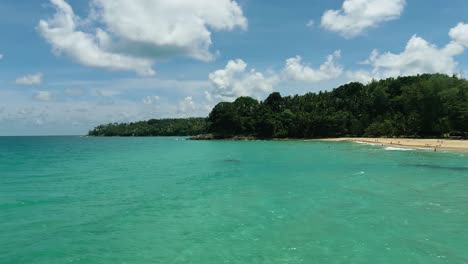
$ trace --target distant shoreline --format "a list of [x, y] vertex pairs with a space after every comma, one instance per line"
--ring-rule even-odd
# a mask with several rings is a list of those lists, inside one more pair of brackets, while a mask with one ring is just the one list
[[322, 141], [337, 142], [342, 142], [344, 141], [380, 145], [394, 147], [399, 147], [417, 149], [423, 149], [437, 151], [441, 150], [444, 151], [452, 151], [464, 153], [468, 153], [468, 140], [442, 139], [425, 139], [403, 138], [351, 138], [339, 138], [321, 139]]
[[355, 138], [351, 137], [335, 138], [312, 139], [308, 138], [297, 139], [295, 138], [260, 138], [252, 136], [243, 136], [223, 137], [210, 134], [205, 134], [192, 137], [188, 140], [216, 140], [239, 141], [269, 140], [274, 141], [317, 141], [340, 142], [352, 142], [386, 146], [389, 147], [397, 147], [415, 149], [421, 149], [435, 151], [451, 151], [464, 153], [468, 153], [468, 140], [448, 139], [433, 139], [411, 138], [361, 138], [363, 137]]

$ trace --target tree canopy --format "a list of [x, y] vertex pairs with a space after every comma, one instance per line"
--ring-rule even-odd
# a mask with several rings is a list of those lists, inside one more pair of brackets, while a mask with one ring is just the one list
[[105, 136], [109, 137], [116, 136], [121, 136], [125, 137], [134, 136], [189, 136], [206, 133], [207, 127], [206, 118], [187, 118], [185, 119], [162, 119], [160, 120], [154, 119], [147, 121], [143, 121], [131, 123], [112, 123], [98, 126], [87, 134], [91, 136]]
[[207, 118], [172, 119], [152, 120], [141, 122], [101, 125], [88, 133], [93, 136], [187, 136], [210, 133], [220, 138], [243, 136], [263, 138], [313, 138], [336, 137], [441, 137], [452, 134], [461, 137], [468, 135], [468, 81], [456, 77], [439, 74], [426, 74], [417, 76], [393, 78], [372, 82], [366, 85], [354, 82], [339, 87], [330, 91], [282, 97], [278, 92], [271, 93], [263, 102], [249, 97], [241, 97], [233, 102], [222, 102], [216, 105]]
[[440, 74], [426, 74], [408, 77], [391, 78], [379, 81], [374, 81], [367, 85], [359, 83], [350, 83], [339, 87], [331, 91], [283, 97], [277, 92], [271, 94], [262, 102], [246, 97], [241, 97], [231, 103], [224, 102], [217, 105], [208, 117], [209, 132], [226, 136], [246, 135], [267, 138], [320, 138], [327, 137], [360, 136], [378, 137], [382, 136], [411, 137], [441, 137], [450, 133], [461, 135], [468, 131], [468, 81]]

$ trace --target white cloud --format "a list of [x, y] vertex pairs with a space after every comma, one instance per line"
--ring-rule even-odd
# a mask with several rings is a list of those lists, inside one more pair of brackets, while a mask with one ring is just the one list
[[193, 111], [197, 110], [197, 107], [192, 97], [186, 97], [181, 101], [179, 102], [178, 111], [179, 113], [184, 114], [190, 115]]
[[444, 47], [440, 48], [420, 37], [415, 35], [409, 40], [403, 52], [396, 54], [389, 52], [380, 55], [375, 49], [363, 64], [369, 64], [373, 69], [369, 71], [364, 70], [352, 71], [347, 73], [350, 79], [363, 82], [367, 82], [373, 79], [381, 79], [390, 77], [405, 76], [427, 73], [442, 73], [451, 75], [457, 72], [458, 64], [454, 57], [464, 52], [464, 48], [461, 44], [462, 39], [460, 34], [460, 24], [449, 32], [453, 40]]
[[247, 69], [247, 65], [242, 59], [238, 59], [234, 60], [230, 60], [224, 69], [218, 70], [209, 74], [209, 79], [214, 89], [207, 98], [214, 98], [229, 101], [241, 96], [246, 96], [259, 97], [272, 92], [273, 86], [279, 82], [279, 77], [273, 74], [266, 76], [252, 68], [249, 72]]
[[197, 103], [192, 96], [189, 96], [184, 98], [184, 99], [180, 101], [177, 107], [177, 116], [180, 117], [200, 117], [207, 116], [209, 112], [213, 109], [213, 105], [204, 103]]
[[40, 101], [47, 102], [52, 100], [52, 96], [51, 92], [47, 91], [40, 91], [36, 92], [33, 98], [36, 100]]
[[406, 2], [405, 0], [345, 0], [340, 10], [328, 10], [323, 14], [321, 22], [322, 27], [328, 30], [336, 32], [347, 38], [354, 37], [362, 33], [368, 28], [375, 27], [384, 22], [396, 19], [400, 17], [404, 9]]
[[378, 75], [377, 77], [377, 74], [373, 74], [372, 72], [365, 70], [358, 70], [354, 71], [348, 71], [346, 74], [349, 80], [354, 82], [358, 82], [366, 84], [370, 82], [375, 79], [380, 79]]
[[205, 99], [209, 102], [213, 102], [214, 100], [213, 96], [210, 92], [206, 91], [204, 91], [205, 97]]
[[156, 101], [160, 100], [160, 97], [158, 96], [147, 96], [143, 98], [142, 102], [147, 105], [151, 105], [152, 104]]
[[244, 16], [242, 10], [236, 1], [226, 0], [194, 0], [162, 0], [158, 1], [150, 0], [93, 0], [101, 19], [109, 28], [112, 33], [131, 42], [157, 46], [176, 48], [187, 55], [198, 59], [209, 60], [212, 56], [209, 51], [212, 42], [210, 29], [219, 30], [232, 30], [238, 28], [247, 29], [247, 20]]
[[[18, 89], [14, 87], [6, 87], [0, 90], [0, 98], [9, 98], [0, 102], [0, 122], [0, 135], [38, 134], [85, 134], [90, 129], [99, 124], [115, 122], [132, 122], [157, 118], [172, 118], [192, 116], [207, 116], [211, 109], [206, 103], [203, 92], [211, 85], [208, 81], [190, 80], [160, 80], [153, 78], [136, 78], [107, 80], [85, 81], [75, 80], [47, 86], [53, 86], [53, 90], [39, 89], [51, 92], [50, 97], [43, 93], [37, 95], [41, 98], [50, 98], [50, 101], [40, 101], [35, 98], [36, 94], [29, 89]], [[180, 104], [185, 97], [191, 97], [196, 110], [183, 113]], [[160, 92], [160, 99], [151, 105], [146, 105], [142, 103], [143, 95], [157, 95], [154, 91]], [[120, 92], [119, 96], [108, 98], [98, 94], [97, 90]], [[67, 96], [66, 89], [83, 89], [84, 96]], [[44, 123], [41, 127], [35, 125], [35, 120], [40, 120]], [[188, 100], [185, 109], [191, 109]], [[135, 94], [142, 96], [138, 98]]]
[[35, 120], [34, 123], [36, 125], [41, 126], [45, 124], [43, 123], [45, 123], [43, 119], [39, 118]]
[[337, 50], [333, 54], [329, 55], [324, 63], [315, 69], [310, 66], [303, 63], [300, 56], [293, 58], [287, 59], [285, 66], [280, 75], [273, 72], [269, 72], [265, 74], [253, 69], [248, 70], [248, 65], [242, 59], [230, 60], [224, 68], [213, 72], [209, 74], [209, 79], [213, 88], [211, 91], [205, 91], [205, 100], [210, 103], [214, 103], [220, 100], [225, 101], [232, 101], [241, 96], [248, 96], [262, 100], [265, 96], [273, 91], [275, 86], [280, 83], [297, 82], [317, 82], [335, 79], [342, 75], [344, 68], [336, 63], [336, 59], [341, 58], [341, 51]]
[[151, 68], [153, 63], [151, 60], [124, 55], [107, 51], [103, 49], [101, 40], [106, 37], [107, 33], [98, 28], [95, 35], [77, 30], [77, 24], [81, 19], [75, 15], [71, 6], [63, 0], [50, 0], [55, 5], [57, 12], [53, 18], [48, 20], [41, 20], [38, 29], [40, 33], [52, 46], [55, 52], [59, 54], [64, 53], [70, 57], [75, 61], [81, 64], [88, 66], [106, 68], [117, 70], [125, 70], [134, 71], [142, 75], [154, 75], [155, 71]]
[[36, 110], [32, 107], [23, 107], [25, 108], [21, 108], [17, 110], [17, 114], [21, 116], [27, 116], [33, 113]]
[[463, 23], [459, 23], [456, 27], [452, 28], [449, 33], [450, 37], [456, 42], [467, 47], [468, 47], [468, 24]]
[[3, 54], [0, 54], [0, 60], [2, 60], [4, 56]]
[[247, 20], [244, 16], [241, 8], [236, 1], [226, 0], [200, 0], [196, 1], [188, 0], [91, 0], [92, 13], [85, 19], [76, 16], [71, 6], [64, 0], [51, 0], [57, 10], [55, 16], [51, 19], [40, 21], [38, 29], [41, 34], [53, 47], [56, 52], [63, 52], [79, 63], [84, 65], [119, 70], [134, 71], [141, 75], [155, 75], [152, 66], [158, 57], [182, 55], [205, 61], [214, 58], [209, 49], [212, 45], [211, 30], [232, 30], [236, 28], [247, 29]]
[[389, 52], [381, 55], [377, 55], [371, 62], [374, 67], [385, 76], [408, 75], [412, 75], [420, 73], [454, 73], [457, 64], [452, 56], [460, 54], [463, 49], [460, 50], [458, 47], [454, 47], [449, 44], [444, 48], [440, 49], [436, 46], [428, 42], [422, 38], [415, 35], [408, 42], [404, 51], [399, 54], [394, 54]]
[[108, 90], [100, 89], [95, 91], [97, 95], [105, 97], [113, 97], [118, 95], [122, 93], [121, 92], [116, 90]]
[[315, 24], [315, 21], [313, 20], [309, 20], [306, 25], [306, 27], [311, 28], [313, 28]]
[[375, 61], [377, 57], [379, 54], [377, 49], [374, 49], [371, 53], [370, 57], [367, 59], [363, 61], [358, 63], [358, 64], [365, 65], [369, 65], [374, 61]]
[[42, 83], [43, 76], [42, 73], [35, 73], [37, 74], [32, 74], [19, 77], [15, 80], [16, 84], [27, 85], [37, 85]]
[[291, 81], [312, 82], [316, 82], [334, 79], [338, 77], [342, 74], [343, 70], [342, 66], [336, 64], [335, 59], [341, 58], [341, 53], [339, 50], [332, 53], [334, 54], [328, 56], [326, 61], [317, 69], [314, 69], [308, 65], [303, 64], [301, 56], [297, 56], [294, 58], [287, 59], [285, 67], [283, 70], [283, 75], [285, 79]]

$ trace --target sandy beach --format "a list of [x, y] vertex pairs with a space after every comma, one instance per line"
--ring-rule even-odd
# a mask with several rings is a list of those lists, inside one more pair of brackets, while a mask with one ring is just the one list
[[420, 149], [429, 149], [437, 151], [441, 150], [444, 151], [454, 151], [459, 152], [468, 153], [468, 140], [460, 140], [438, 139], [418, 139], [396, 138], [334, 138], [330, 139], [323, 139], [329, 141], [346, 141], [361, 142], [373, 144], [380, 144], [386, 146], [400, 147]]

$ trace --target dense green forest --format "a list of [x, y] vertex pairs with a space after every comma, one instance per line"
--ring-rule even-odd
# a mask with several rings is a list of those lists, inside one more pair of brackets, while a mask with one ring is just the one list
[[272, 93], [265, 101], [261, 102], [248, 97], [242, 97], [231, 103], [219, 103], [209, 115], [209, 132], [224, 135], [251, 135], [264, 138], [312, 138], [354, 136], [374, 136], [441, 137], [449, 133], [455, 135], [468, 131], [468, 81], [461, 79], [438, 74], [428, 75], [394, 78], [372, 82], [367, 85], [356, 83], [350, 83], [328, 92], [310, 93], [300, 96], [291, 96], [283, 97], [278, 93]]
[[223, 102], [215, 106], [207, 119], [186, 119], [156, 120], [127, 124], [113, 124], [97, 127], [90, 135], [152, 136], [179, 135], [194, 135], [208, 132], [219, 138], [238, 136], [250, 136], [260, 138], [315, 138], [353, 136], [382, 137], [443, 137], [448, 135], [466, 137], [468, 130], [468, 81], [455, 77], [439, 74], [425, 74], [411, 77], [391, 78], [379, 81], [374, 81], [366, 85], [359, 83], [349, 83], [331, 91], [283, 97], [277, 92], [273, 93], [261, 102], [249, 97], [241, 97], [231, 103]]
[[162, 136], [188, 136], [206, 133], [207, 129], [207, 122], [206, 118], [187, 118], [185, 119], [164, 119], [158, 120], [154, 119], [147, 121], [143, 121], [131, 123], [114, 123], [98, 126], [88, 133], [91, 136]]

